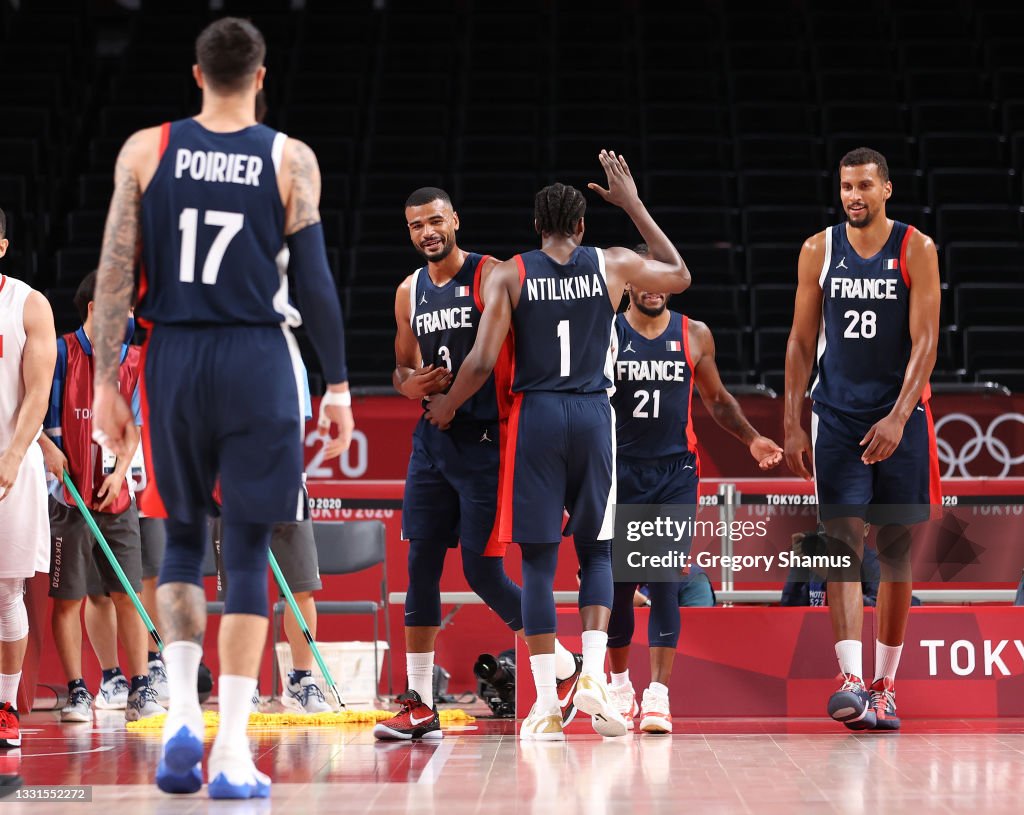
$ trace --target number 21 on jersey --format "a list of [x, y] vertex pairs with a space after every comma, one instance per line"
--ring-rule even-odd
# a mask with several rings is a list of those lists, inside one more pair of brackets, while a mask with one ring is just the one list
[[[222, 261], [230, 242], [242, 230], [244, 223], [244, 214], [214, 210], [205, 210], [203, 224], [221, 228], [211, 244], [202, 268], [201, 280], [203, 284], [212, 285], [216, 283]], [[179, 275], [180, 282], [195, 283], [196, 248], [199, 223], [199, 210], [195, 208], [184, 208], [179, 218], [179, 230], [182, 234]]]

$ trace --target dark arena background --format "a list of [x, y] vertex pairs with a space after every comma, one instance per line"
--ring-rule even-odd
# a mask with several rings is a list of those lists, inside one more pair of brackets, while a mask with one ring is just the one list
[[[125, 728], [121, 711], [97, 711], [92, 723], [60, 722], [69, 691], [51, 636], [46, 574], [28, 583], [29, 647], [20, 693], [22, 748], [0, 750], [0, 772], [24, 783], [0, 801], [0, 812], [225, 812], [489, 814], [651, 812], [768, 813], [1019, 812], [1024, 792], [1024, 611], [1019, 607], [1024, 550], [1024, 5], [1019, 0], [683, 1], [288, 0], [259, 2], [0, 0], [0, 202], [10, 243], [0, 272], [46, 294], [60, 335], [78, 328], [74, 291], [98, 263], [119, 148], [135, 130], [198, 114], [202, 97], [191, 75], [197, 33], [221, 15], [250, 18], [267, 39], [266, 124], [313, 147], [322, 171], [321, 211], [330, 268], [343, 311], [356, 430], [347, 455], [328, 461], [312, 419], [304, 442], [308, 487], [323, 580], [318, 635], [349, 711], [395, 711], [406, 682], [403, 630], [408, 544], [401, 539], [404, 481], [420, 404], [394, 393], [395, 289], [422, 261], [410, 241], [403, 206], [417, 187], [446, 189], [460, 218], [459, 247], [504, 259], [540, 246], [533, 225], [535, 193], [558, 180], [585, 192], [587, 244], [632, 247], [642, 239], [627, 216], [586, 188], [606, 181], [597, 156], [603, 148], [626, 156], [644, 203], [685, 260], [694, 282], [669, 305], [712, 328], [721, 377], [758, 431], [782, 444], [784, 375], [801, 245], [809, 236], [846, 219], [839, 193], [839, 161], [851, 149], [868, 146], [887, 157], [893, 189], [886, 213], [932, 237], [938, 251], [942, 307], [931, 402], [945, 516], [963, 534], [915, 572], [915, 596], [899, 673], [901, 733], [854, 732], [829, 719], [824, 706], [839, 677], [827, 607], [779, 607], [786, 572], [754, 577], [716, 565], [706, 569], [718, 605], [683, 609], [671, 691], [675, 724], [671, 735], [598, 736], [581, 713], [560, 742], [519, 741], [516, 734], [534, 699], [527, 651], [469, 588], [453, 549], [441, 581], [444, 619], [436, 647], [435, 693], [442, 704], [443, 741], [375, 742], [372, 712], [317, 721], [283, 714], [276, 644], [287, 641], [276, 615], [260, 672], [261, 714], [249, 722], [257, 767], [275, 780], [271, 799], [231, 802], [161, 794], [152, 782], [161, 747], [158, 728]], [[692, 421], [699, 441], [702, 519], [773, 519], [765, 552], [789, 551], [792, 536], [816, 527], [815, 491], [782, 465], [766, 474], [695, 398]], [[572, 651], [581, 649], [576, 556], [566, 541], [555, 578], [560, 637]], [[329, 528], [342, 521], [383, 537], [382, 553], [359, 572], [348, 574]], [[519, 666], [501, 718], [492, 717], [496, 690], [473, 673], [479, 655], [506, 652]], [[648, 684], [647, 608], [637, 608], [630, 669], [638, 692]], [[296, 332], [316, 408], [326, 382], [302, 327]], [[211, 606], [204, 660], [217, 678], [217, 606]], [[98, 685], [101, 669], [88, 645], [82, 653], [86, 684]], [[694, 551], [742, 554], [718, 538], [694, 541]], [[871, 666], [876, 614], [864, 615], [865, 663]], [[522, 581], [521, 554], [513, 545], [505, 561], [511, 579]], [[330, 613], [337, 601], [365, 601], [362, 615]], [[210, 603], [218, 601], [212, 553], [204, 577]], [[72, 787], [85, 787], [91, 803], [74, 800]]]

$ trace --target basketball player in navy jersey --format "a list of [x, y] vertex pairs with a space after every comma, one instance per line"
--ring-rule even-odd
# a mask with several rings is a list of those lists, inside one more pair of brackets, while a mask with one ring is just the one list
[[[615, 391], [611, 402], [616, 415], [617, 462], [617, 499], [620, 504], [675, 505], [688, 508], [697, 506], [700, 467], [691, 410], [694, 384], [714, 420], [746, 446], [763, 471], [781, 463], [783, 450], [773, 441], [759, 434], [746, 419], [739, 404], [722, 383], [716, 364], [714, 340], [708, 325], [668, 309], [667, 295], [627, 286], [630, 303], [627, 311], [616, 318]], [[629, 651], [634, 629], [634, 582], [616, 582], [608, 636], [612, 697], [630, 729], [639, 710], [641, 732], [670, 733], [672, 729], [668, 687], [680, 631], [679, 581], [649, 582], [650, 611], [648, 631], [652, 680], [638, 707], [628, 672]], [[646, 245], [634, 249], [641, 257], [649, 254]], [[680, 543], [688, 549], [689, 539]]]
[[[509, 376], [500, 370], [458, 410], [448, 432], [443, 432], [422, 418], [415, 429], [403, 504], [403, 537], [409, 540], [409, 586], [405, 607], [405, 627], [408, 691], [400, 713], [374, 727], [378, 739], [440, 739], [442, 734], [432, 695], [434, 646], [441, 622], [440, 581], [447, 549], [461, 543], [462, 568], [470, 586], [514, 632], [522, 634], [522, 590], [505, 575], [503, 556], [507, 545], [498, 540], [496, 520], [501, 447], [510, 404]], [[482, 310], [481, 287], [498, 260], [492, 257], [464, 251], [457, 244], [458, 216], [446, 191], [428, 186], [415, 191], [406, 202], [405, 214], [413, 246], [428, 264], [407, 277], [397, 289], [394, 386], [405, 397], [423, 400], [446, 390], [473, 346]], [[573, 717], [572, 692], [580, 669], [573, 654], [556, 642], [559, 681], [558, 694], [564, 720]]]
[[303, 389], [298, 348], [286, 325], [287, 287], [274, 259], [286, 242], [295, 274], [297, 301], [329, 386], [321, 406], [321, 429], [337, 423], [341, 435], [327, 447], [335, 455], [347, 446], [353, 426], [339, 307], [327, 260], [319, 209], [320, 177], [315, 155], [306, 145], [255, 122], [255, 97], [264, 80], [265, 42], [251, 22], [225, 17], [209, 25], [197, 38], [194, 76], [204, 95], [200, 115], [138, 132], [123, 145], [115, 170], [115, 187], [106, 225], [96, 296], [94, 420], [99, 441], [121, 455], [131, 412], [117, 389], [117, 359], [139, 243], [142, 273], [137, 316], [151, 326], [146, 352], [143, 403], [151, 433], [144, 441], [156, 490], [145, 491], [157, 506], [143, 508], [152, 516], [166, 509], [168, 541], [157, 591], [171, 699], [156, 784], [166, 792], [195, 792], [201, 785], [203, 719], [196, 687], [206, 613], [201, 571], [209, 515], [219, 514], [212, 497], [218, 474], [222, 480], [223, 554], [228, 580], [225, 614], [220, 626], [220, 726], [208, 763], [211, 798], [268, 797], [270, 782], [253, 764], [245, 731], [267, 629], [267, 551], [273, 524], [301, 519]]
[[[627, 282], [645, 290], [680, 292], [690, 284], [690, 274], [677, 251], [643, 206], [625, 159], [605, 150], [599, 156], [610, 186], [588, 185], [608, 202], [624, 208], [652, 250], [648, 260], [625, 248], [599, 249], [582, 245], [586, 200], [577, 189], [558, 183], [542, 189], [535, 198], [535, 225], [542, 247], [495, 266], [484, 288], [484, 310], [476, 343], [447, 395], [432, 397], [428, 410], [429, 421], [446, 428], [459, 407], [487, 382], [511, 327], [514, 346], [514, 402], [510, 417], [502, 490], [500, 539], [520, 543], [523, 559], [523, 618], [538, 698], [520, 731], [521, 738], [555, 741], [565, 739], [556, 690], [555, 647], [556, 613], [552, 591], [561, 536], [573, 534], [582, 572], [579, 600], [583, 632], [583, 663], [574, 698], [575, 708], [591, 715], [595, 731], [606, 736], [626, 735], [626, 724], [611, 700], [604, 676], [608, 621], [612, 602], [611, 543], [615, 497], [614, 470], [614, 419], [608, 396], [611, 380], [610, 340], [616, 308]], [[563, 506], [571, 516], [563, 531]]]
[[[937, 252], [931, 239], [911, 226], [887, 218], [885, 206], [893, 191], [885, 158], [873, 149], [857, 148], [840, 159], [841, 198], [848, 220], [809, 238], [801, 248], [794, 318], [787, 349], [785, 408], [785, 457], [792, 472], [805, 479], [812, 479], [803, 456], [812, 455], [820, 517], [835, 550], [855, 556], [851, 573], [829, 583], [829, 605], [843, 685], [829, 700], [828, 713], [852, 729], [899, 729], [893, 684], [904, 640], [911, 598], [908, 525], [928, 519], [931, 505], [940, 503], [938, 466], [928, 380], [936, 359], [940, 297]], [[863, 680], [861, 633], [864, 606], [859, 572], [865, 521], [880, 526], [876, 541], [883, 573], [875, 610], [878, 624], [873, 681], [868, 688]], [[808, 378], [815, 360], [819, 373], [811, 387], [813, 443], [800, 424]]]

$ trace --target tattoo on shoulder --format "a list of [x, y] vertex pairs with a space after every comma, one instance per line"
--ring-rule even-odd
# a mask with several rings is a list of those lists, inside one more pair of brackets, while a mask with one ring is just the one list
[[289, 161], [288, 168], [291, 176], [292, 184], [285, 234], [293, 234], [321, 220], [319, 209], [320, 193], [320, 174], [315, 154], [305, 143], [294, 141], [289, 152]]

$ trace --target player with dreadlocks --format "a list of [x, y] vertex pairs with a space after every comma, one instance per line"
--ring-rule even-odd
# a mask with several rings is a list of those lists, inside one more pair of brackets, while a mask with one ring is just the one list
[[[612, 593], [611, 543], [615, 484], [614, 419], [607, 392], [611, 386], [609, 350], [614, 316], [627, 282], [640, 289], [678, 293], [689, 287], [690, 274], [679, 254], [642, 204], [625, 158], [603, 150], [599, 159], [607, 175], [608, 190], [591, 183], [589, 188], [628, 214], [651, 249], [647, 259], [625, 248], [599, 249], [582, 245], [586, 201], [580, 190], [558, 183], [542, 189], [535, 198], [535, 227], [541, 238], [541, 248], [496, 265], [484, 285], [484, 309], [475, 342], [448, 394], [433, 396], [427, 416], [436, 425], [447, 428], [461, 405], [487, 381], [511, 326], [514, 342], [513, 405], [509, 420], [503, 474], [499, 538], [520, 544], [523, 561], [523, 619], [538, 699], [520, 731], [521, 739], [564, 740], [555, 676], [555, 606], [552, 592], [561, 536], [573, 535], [582, 572], [579, 599], [583, 633], [583, 664], [574, 701], [577, 709], [591, 715], [595, 731], [606, 736], [625, 736], [626, 724], [611, 699], [603, 676]], [[571, 517], [563, 530], [563, 506]]]

